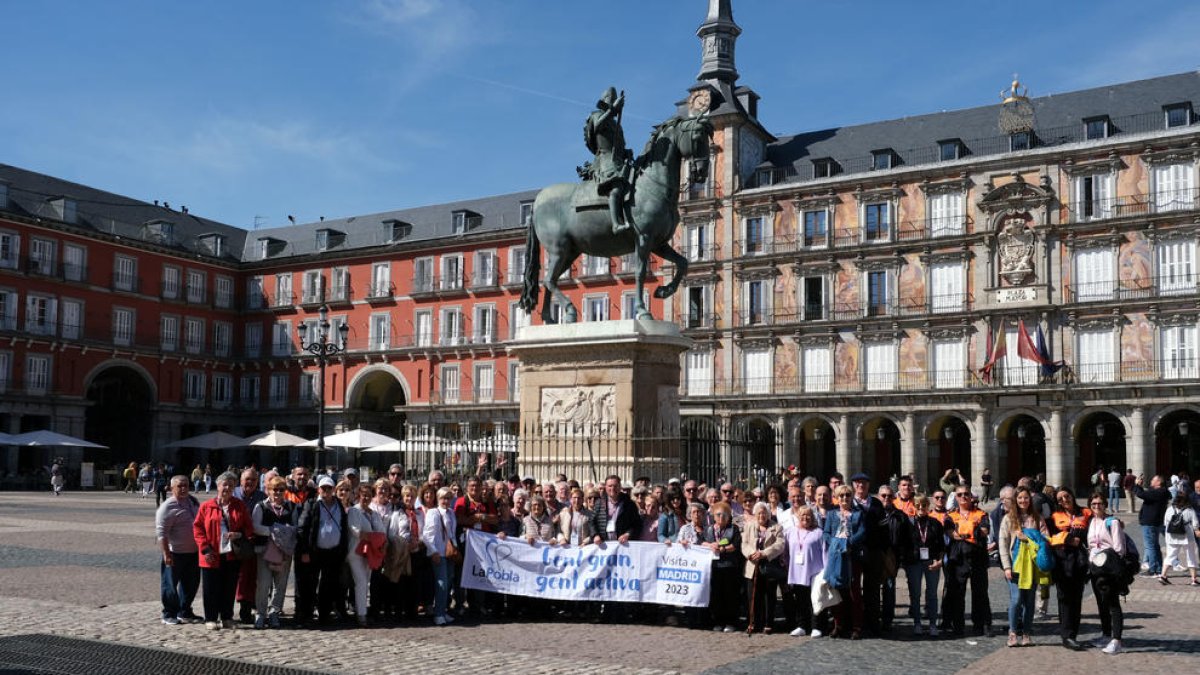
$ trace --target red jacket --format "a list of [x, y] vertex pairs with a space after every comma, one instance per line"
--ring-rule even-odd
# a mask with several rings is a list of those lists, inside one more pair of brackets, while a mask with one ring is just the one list
[[[193, 525], [194, 537], [200, 552], [199, 563], [201, 567], [215, 567], [207, 562], [205, 554], [209, 552], [219, 552], [222, 520], [222, 511], [215, 498], [201, 504]], [[253, 538], [253, 523], [243, 501], [231, 496], [229, 508], [229, 530], [241, 532], [245, 538]], [[232, 560], [233, 556], [230, 552], [222, 556], [225, 560]]]

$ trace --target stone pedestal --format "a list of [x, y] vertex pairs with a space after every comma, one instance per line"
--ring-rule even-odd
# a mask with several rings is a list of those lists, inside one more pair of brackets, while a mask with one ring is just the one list
[[524, 327], [507, 349], [520, 361], [519, 386], [521, 438], [518, 462], [521, 472], [545, 480], [560, 472], [583, 481], [600, 481], [614, 472], [627, 481], [644, 475], [660, 481], [679, 474], [681, 449], [679, 417], [680, 354], [691, 347], [691, 340], [681, 335], [676, 324], [662, 321], [626, 320]]

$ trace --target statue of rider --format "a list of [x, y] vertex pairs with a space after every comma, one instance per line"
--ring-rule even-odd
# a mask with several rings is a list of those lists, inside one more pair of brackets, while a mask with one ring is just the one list
[[597, 103], [597, 109], [590, 114], [585, 124], [584, 133], [586, 146], [596, 156], [591, 166], [599, 194], [608, 196], [613, 233], [618, 234], [631, 228], [632, 221], [631, 214], [627, 213], [624, 202], [630, 184], [629, 179], [632, 157], [626, 146], [621, 121], [621, 116], [625, 100], [623, 91], [618, 95], [614, 87], [609, 87]]

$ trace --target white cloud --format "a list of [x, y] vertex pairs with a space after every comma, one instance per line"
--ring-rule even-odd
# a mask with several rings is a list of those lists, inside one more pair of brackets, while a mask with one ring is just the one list
[[481, 20], [476, 9], [466, 2], [458, 0], [370, 0], [351, 9], [344, 19], [367, 31], [387, 37], [397, 43], [397, 63], [403, 63], [403, 69], [397, 69], [402, 88], [409, 88], [421, 83], [440, 72], [468, 50], [476, 48], [487, 40], [486, 34], [480, 30]]

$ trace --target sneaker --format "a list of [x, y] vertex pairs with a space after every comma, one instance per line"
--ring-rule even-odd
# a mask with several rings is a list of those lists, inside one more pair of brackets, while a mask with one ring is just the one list
[[793, 637], [800, 637], [806, 635], [807, 631], [801, 627], [796, 628], [788, 634]]
[[811, 639], [812, 638], [819, 638], [823, 636], [823, 633], [819, 630], [814, 628], [810, 634]]
[[273, 614], [269, 616], [268, 622], [271, 629], [279, 629], [281, 626], [281, 622], [280, 618], [278, 614]]
[[223, 620], [221, 624], [223, 629], [235, 629], [236, 625], [234, 621], [226, 619], [228, 620]]
[[1092, 646], [1096, 648], [1103, 648], [1107, 646], [1112, 640], [1109, 636], [1102, 636], [1101, 637], [1094, 639], [1091, 643]]
[[1009, 632], [1006, 645], [1010, 648], [1018, 646], [1018, 637], [1016, 633]]
[[930, 625], [929, 629], [929, 633], [930, 637], [939, 637], [939, 628], [935, 625]]
[[360, 616], [356, 616], [356, 622], [359, 627], [365, 627], [368, 625], [367, 618], [364, 616], [358, 615]]
[[264, 616], [258, 616], [254, 622], [254, 628], [259, 630], [266, 629], [266, 622]]
[[456, 620], [454, 616], [450, 614], [447, 614], [443, 616], [444, 619], [446, 624], [452, 623]]
[[210, 631], [217, 631], [221, 629], [221, 623], [214, 621], [209, 621], [205, 623], [205, 628]]
[[1026, 634], [1022, 636], [1020, 644], [1021, 647], [1027, 647], [1033, 645], [1030, 635]]
[[1106, 654], [1113, 655], [1120, 653], [1122, 650], [1120, 640], [1112, 639], [1101, 651]]
[[915, 623], [913, 627], [913, 636], [919, 636], [923, 634], [923, 626], [919, 623]]
[[161, 622], [165, 625], [178, 625], [182, 623], [177, 617], [171, 616], [162, 618]]
[[203, 622], [203, 619], [191, 613], [177, 615], [180, 623], [199, 623]]
[[446, 625], [447, 622], [445, 617], [443, 615], [439, 615], [434, 617], [434, 625], [439, 626]]
[[724, 634], [725, 633], [732, 633], [736, 632], [736, 630], [734, 626], [730, 625], [726, 625], [723, 629]]
[[719, 625], [712, 627], [712, 632], [722, 632], [723, 627]]

